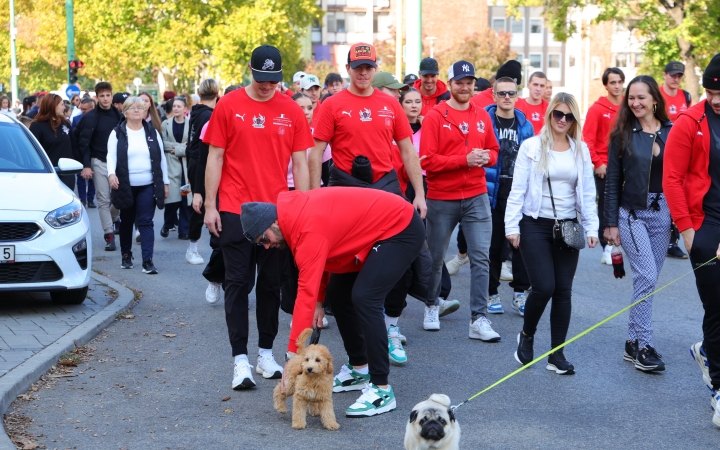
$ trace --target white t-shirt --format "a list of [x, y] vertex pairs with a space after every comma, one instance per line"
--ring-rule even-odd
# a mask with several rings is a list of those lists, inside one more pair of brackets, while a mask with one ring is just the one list
[[[144, 129], [133, 130], [126, 126], [128, 137], [128, 165], [130, 184], [132, 186], [145, 186], [153, 183], [153, 177], [149, 149]], [[109, 136], [108, 143], [107, 163], [108, 175], [115, 174], [117, 163], [117, 137], [114, 129]], [[164, 184], [169, 184], [167, 173], [167, 165], [163, 149], [163, 144], [159, 132], [155, 131], [155, 137], [160, 148], [162, 176]]]
[[[575, 191], [578, 177], [578, 171], [575, 152], [571, 149], [563, 152], [549, 151], [548, 169], [550, 178], [552, 184], [553, 196], [558, 219], [573, 219], [577, 217], [576, 206], [576, 195]], [[554, 218], [547, 178], [544, 178], [542, 188], [542, 199], [539, 213], [539, 217], [548, 218]]]

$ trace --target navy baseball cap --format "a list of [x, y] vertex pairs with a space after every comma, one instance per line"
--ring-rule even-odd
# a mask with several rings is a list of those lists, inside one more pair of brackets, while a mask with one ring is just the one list
[[472, 77], [470, 78], [476, 79], [474, 65], [467, 61], [461, 60], [454, 63], [450, 68], [448, 72], [448, 80], [455, 80], [457, 81], [467, 77]]
[[264, 45], [254, 49], [251, 56], [251, 66], [253, 79], [258, 82], [279, 82], [283, 80], [281, 54], [277, 48], [269, 45]]

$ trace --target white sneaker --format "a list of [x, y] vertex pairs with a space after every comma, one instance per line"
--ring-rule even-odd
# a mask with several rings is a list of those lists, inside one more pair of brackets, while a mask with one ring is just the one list
[[425, 306], [425, 312], [423, 326], [424, 329], [430, 331], [436, 331], [440, 329], [439, 314], [439, 306], [435, 306], [429, 307]]
[[250, 388], [256, 386], [251, 371], [252, 367], [246, 360], [242, 360], [234, 365], [234, 372], [232, 386], [233, 390], [238, 390]]
[[200, 254], [196, 251], [192, 251], [188, 249], [186, 252], [186, 259], [188, 263], [195, 265], [204, 264], [204, 260]]
[[273, 357], [272, 353], [269, 354], [259, 355], [257, 360], [256, 373], [262, 375], [266, 379], [278, 379], [282, 378], [283, 368], [277, 364]]
[[457, 300], [445, 300], [441, 298], [438, 298], [439, 308], [439, 317], [443, 317], [452, 313], [458, 310], [460, 306], [460, 302]]
[[322, 328], [324, 329], [328, 327], [329, 323], [327, 319], [328, 318], [324, 316], [322, 320]]
[[502, 281], [513, 281], [513, 277], [512, 270], [507, 266], [506, 262], [503, 262], [502, 265], [500, 277], [501, 282]]
[[478, 339], [485, 342], [497, 342], [501, 339], [500, 335], [493, 330], [491, 326], [491, 322], [484, 316], [480, 316], [475, 321], [470, 323], [469, 336], [472, 339]]
[[469, 262], [469, 258], [466, 254], [465, 258], [460, 258], [457, 254], [454, 258], [447, 262], [446, 261], [446, 266], [448, 271], [450, 275], [454, 275], [458, 272], [461, 267]]
[[712, 421], [716, 426], [720, 427], [720, 393], [717, 393], [714, 398], [716, 405], [715, 410]]
[[501, 298], [499, 294], [490, 295], [488, 299], [488, 304], [487, 309], [489, 314], [504, 314], [504, 309], [502, 305]]
[[528, 293], [529, 292], [525, 291], [521, 293], [514, 293], [512, 304], [513, 309], [515, 309], [521, 317], [524, 317], [524, 313], [526, 301], [527, 301]]
[[611, 245], [607, 245], [604, 247], [603, 254], [601, 259], [601, 263], [604, 264], [608, 265], [612, 265], [612, 257], [611, 253], [612, 247]]
[[216, 304], [220, 300], [221, 284], [219, 283], [210, 282], [207, 288], [205, 293], [207, 302], [211, 304]]

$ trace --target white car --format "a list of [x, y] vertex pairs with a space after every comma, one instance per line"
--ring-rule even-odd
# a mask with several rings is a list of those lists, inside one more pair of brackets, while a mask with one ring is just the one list
[[53, 167], [45, 152], [30, 131], [15, 119], [0, 114], [0, 298], [2, 291], [49, 291], [53, 302], [64, 304], [81, 304], [86, 298], [91, 271], [91, 244], [90, 221], [86, 211], [77, 197], [59, 178], [57, 174], [73, 175], [82, 171], [82, 164], [72, 159], [60, 159], [57, 167]]

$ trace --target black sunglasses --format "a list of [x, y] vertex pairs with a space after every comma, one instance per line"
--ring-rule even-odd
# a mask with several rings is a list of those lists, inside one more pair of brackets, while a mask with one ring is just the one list
[[564, 113], [561, 111], [557, 110], [553, 110], [552, 113], [553, 118], [557, 121], [559, 121], [564, 118], [567, 123], [571, 123], [575, 121], [575, 117], [573, 113]]
[[256, 242], [254, 238], [248, 233], [250, 232], [245, 232], [244, 235], [246, 239], [258, 246], [262, 246], [271, 242], [270, 241], [269, 239], [265, 237], [265, 233], [264, 231], [259, 241]]
[[495, 93], [499, 98], [510, 97], [508, 98], [513, 98], [517, 95], [517, 91], [499, 91]]

